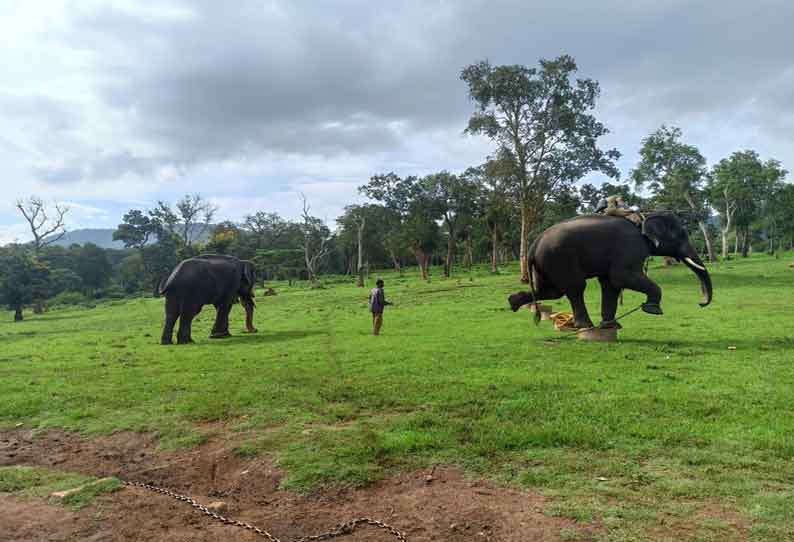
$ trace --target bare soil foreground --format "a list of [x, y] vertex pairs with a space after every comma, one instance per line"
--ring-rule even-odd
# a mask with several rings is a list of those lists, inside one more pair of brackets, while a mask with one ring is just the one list
[[[443, 467], [396, 476], [363, 489], [335, 488], [307, 496], [279, 490], [281, 474], [267, 459], [238, 457], [231, 452], [235, 442], [225, 436], [214, 436], [198, 448], [174, 452], [160, 451], [153, 436], [127, 432], [88, 440], [62, 431], [51, 430], [34, 434], [24, 431], [0, 433], [0, 466], [27, 465], [80, 473], [97, 477], [114, 476], [124, 480], [147, 482], [190, 495], [203, 504], [221, 500], [229, 506], [224, 515], [264, 528], [285, 542], [329, 530], [332, 526], [358, 516], [369, 516], [393, 525], [412, 541], [444, 540], [523, 541], [596, 540], [600, 528], [544, 515], [545, 498], [530, 492], [500, 488], [491, 483], [466, 479], [458, 469]], [[183, 503], [137, 488], [126, 488], [98, 498], [91, 506], [77, 512], [36, 499], [0, 494], [0, 541], [180, 541], [263, 540], [255, 534], [215, 522]], [[372, 541], [395, 540], [391, 535], [368, 526], [339, 540]]]

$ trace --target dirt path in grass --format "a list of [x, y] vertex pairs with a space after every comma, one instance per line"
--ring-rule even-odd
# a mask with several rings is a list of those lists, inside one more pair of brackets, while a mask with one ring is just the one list
[[[219, 435], [193, 450], [173, 452], [159, 451], [154, 437], [128, 432], [88, 440], [60, 431], [49, 431], [32, 436], [28, 431], [0, 433], [0, 466], [29, 465], [82, 473], [99, 477], [110, 476], [160, 485], [192, 496], [204, 504], [221, 500], [229, 506], [224, 515], [260, 526], [285, 541], [324, 531], [338, 523], [363, 515], [387, 522], [405, 533], [410, 541], [525, 541], [595, 540], [598, 528], [544, 515], [545, 499], [534, 493], [500, 488], [488, 482], [467, 480], [458, 469], [446, 467], [403, 474], [362, 489], [333, 489], [306, 496], [277, 489], [283, 475], [265, 458], [239, 458], [230, 452], [237, 442]], [[0, 494], [0, 541], [79, 541], [102, 542], [131, 541], [193, 542], [265, 540], [251, 533], [216, 523], [177, 501], [139, 489], [126, 488], [97, 499], [94, 504], [76, 513], [40, 500]], [[386, 533], [366, 527], [338, 540], [375, 542], [396, 540]]]

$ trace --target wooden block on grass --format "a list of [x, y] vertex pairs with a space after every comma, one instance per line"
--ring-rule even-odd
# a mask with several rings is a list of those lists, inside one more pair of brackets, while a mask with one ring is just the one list
[[112, 481], [114, 478], [108, 477], [93, 481], [78, 487], [62, 491], [55, 492], [51, 494], [51, 497], [57, 499], [62, 500], [74, 494], [79, 492], [88, 487]]

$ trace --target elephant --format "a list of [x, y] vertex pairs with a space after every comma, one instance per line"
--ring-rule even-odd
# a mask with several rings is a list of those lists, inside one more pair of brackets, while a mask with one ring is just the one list
[[689, 241], [686, 231], [677, 217], [672, 212], [655, 212], [647, 215], [641, 228], [624, 218], [604, 215], [584, 215], [555, 224], [543, 232], [532, 244], [528, 253], [531, 292], [517, 292], [507, 299], [514, 313], [523, 305], [542, 300], [558, 299], [564, 295], [569, 299], [574, 315], [574, 326], [581, 329], [593, 327], [584, 300], [586, 279], [595, 277], [599, 280], [601, 291], [601, 328], [620, 327], [615, 318], [619, 295], [623, 288], [645, 293], [647, 297], [641, 308], [648, 314], [661, 315], [661, 289], [644, 273], [644, 263], [649, 256], [668, 256], [682, 262], [699, 277], [703, 297], [699, 305], [705, 307], [711, 303], [713, 295], [711, 279], [706, 267]]
[[216, 317], [210, 338], [220, 338], [229, 337], [229, 314], [232, 307], [239, 299], [246, 311], [246, 329], [250, 334], [257, 331], [253, 325], [255, 274], [254, 263], [231, 256], [209, 254], [186, 259], [178, 264], [160, 288], [160, 293], [165, 296], [165, 321], [161, 340], [161, 344], [172, 344], [173, 329], [178, 318], [180, 322], [177, 337], [177, 344], [192, 343], [191, 330], [192, 319], [202, 310], [203, 305], [212, 304], [216, 309]]

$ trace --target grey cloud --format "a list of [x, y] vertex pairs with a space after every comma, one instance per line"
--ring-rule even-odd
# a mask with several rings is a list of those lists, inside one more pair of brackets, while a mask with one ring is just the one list
[[[73, 12], [73, 30], [68, 37], [73, 46], [95, 53], [102, 82], [99, 94], [107, 106], [127, 114], [133, 135], [162, 149], [162, 158], [146, 159], [124, 152], [98, 156], [80, 168], [70, 166], [44, 174], [57, 183], [81, 173], [98, 179], [128, 172], [147, 174], [163, 164], [186, 165], [268, 151], [309, 154], [396, 152], [415, 133], [464, 128], [471, 106], [457, 74], [465, 64], [486, 58], [496, 63], [536, 64], [537, 60], [570, 52], [578, 61], [582, 74], [601, 81], [604, 120], [613, 131], [633, 134], [652, 120], [682, 124], [727, 118], [743, 107], [761, 132], [772, 137], [789, 124], [794, 106], [790, 89], [770, 89], [767, 83], [794, 66], [794, 34], [787, 28], [794, 16], [794, 4], [783, 1], [668, 2], [644, 1], [520, 2], [497, 1], [380, 3], [376, 2], [234, 2], [234, 6], [209, 0], [187, 4], [195, 13], [193, 17], [160, 19], [133, 15], [106, 7], [94, 12]], [[639, 142], [616, 141], [623, 150]]]

